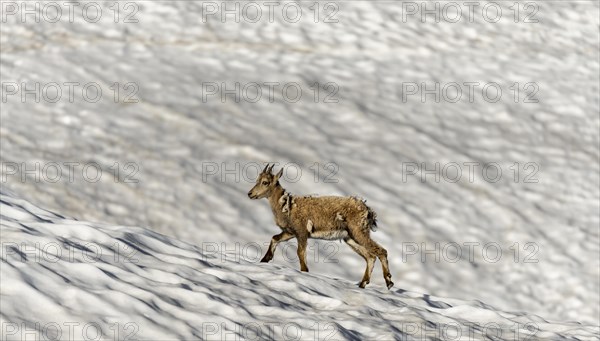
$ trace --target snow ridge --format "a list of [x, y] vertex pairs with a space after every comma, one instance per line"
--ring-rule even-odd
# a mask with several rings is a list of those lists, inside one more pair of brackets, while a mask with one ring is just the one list
[[402, 282], [389, 291], [379, 284], [361, 290], [352, 282], [313, 273], [301, 273], [292, 267], [273, 264], [258, 264], [201, 248], [140, 227], [117, 226], [76, 220], [40, 208], [3, 189], [0, 195], [0, 209], [2, 240], [2, 287], [0, 316], [3, 340], [20, 340], [24, 338], [74, 340], [86, 339], [219, 340], [266, 339], [287, 340], [344, 340], [348, 339], [415, 340], [433, 339], [452, 340], [504, 339], [517, 340], [598, 340], [600, 327], [571, 322], [552, 322], [526, 312], [504, 312], [482, 302], [438, 297], [402, 290]]

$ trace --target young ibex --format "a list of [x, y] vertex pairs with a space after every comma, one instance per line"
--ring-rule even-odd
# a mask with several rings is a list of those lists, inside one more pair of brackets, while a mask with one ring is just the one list
[[332, 240], [342, 239], [357, 253], [364, 258], [367, 264], [364, 274], [359, 286], [363, 289], [369, 282], [377, 256], [382, 264], [383, 274], [388, 289], [393, 286], [387, 260], [387, 251], [370, 238], [370, 230], [376, 231], [376, 214], [367, 206], [363, 200], [353, 197], [325, 196], [321, 197], [301, 196], [294, 196], [285, 191], [279, 182], [283, 169], [276, 174], [272, 174], [273, 165], [267, 165], [259, 176], [254, 187], [248, 192], [248, 196], [252, 199], [268, 198], [277, 225], [282, 229], [281, 233], [273, 236], [268, 251], [260, 262], [268, 262], [272, 259], [278, 243], [295, 237], [299, 243], [297, 252], [300, 263], [301, 271], [308, 271], [305, 258], [308, 238]]

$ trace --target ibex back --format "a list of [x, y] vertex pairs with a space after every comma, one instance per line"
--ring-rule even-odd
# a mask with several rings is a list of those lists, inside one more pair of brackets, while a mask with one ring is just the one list
[[306, 250], [308, 238], [335, 240], [342, 239], [357, 253], [364, 258], [367, 264], [364, 274], [359, 286], [363, 288], [369, 283], [375, 261], [378, 257], [382, 265], [383, 275], [389, 290], [393, 285], [389, 269], [386, 250], [370, 238], [370, 231], [376, 231], [376, 214], [361, 199], [354, 197], [324, 196], [320, 197], [304, 196], [294, 196], [285, 191], [279, 182], [283, 169], [276, 174], [272, 174], [273, 165], [267, 165], [259, 176], [254, 187], [249, 191], [248, 196], [252, 199], [268, 198], [277, 225], [282, 229], [281, 233], [273, 236], [268, 250], [260, 262], [268, 262], [272, 259], [278, 243], [294, 238], [298, 241], [298, 254], [301, 271], [309, 271], [306, 262]]

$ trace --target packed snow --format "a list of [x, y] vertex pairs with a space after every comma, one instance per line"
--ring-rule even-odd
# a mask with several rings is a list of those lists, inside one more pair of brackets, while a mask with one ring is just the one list
[[354, 282], [311, 273], [302, 273], [288, 266], [258, 264], [218, 252], [212, 252], [143, 228], [109, 225], [76, 220], [38, 207], [12, 194], [3, 192], [1, 196], [3, 246], [2, 261], [2, 340], [45, 339], [83, 340], [109, 339], [186, 340], [196, 339], [209, 340], [334, 340], [357, 339], [363, 340], [424, 339], [465, 340], [494, 339], [521, 340], [596, 340], [600, 332], [600, 327], [572, 322], [556, 322], [523, 312], [505, 312], [477, 300], [461, 300], [408, 291], [397, 287], [390, 291], [381, 287], [359, 289]]
[[[97, 22], [88, 22], [78, 7], [70, 21], [66, 5], [61, 18], [53, 22], [53, 2], [41, 2], [39, 23], [31, 13], [22, 22], [23, 3], [2, 0], [0, 71], [2, 90], [0, 137], [1, 187], [11, 193], [2, 206], [2, 320], [10, 323], [60, 321], [136, 322], [141, 338], [200, 338], [202, 321], [224, 323], [230, 329], [241, 323], [302, 319], [302, 331], [316, 331], [309, 322], [334, 321], [337, 338], [390, 338], [403, 330], [402, 323], [499, 323], [538, 324], [538, 337], [598, 338], [600, 319], [600, 183], [599, 46], [600, 6], [598, 1], [480, 2], [470, 20], [466, 4], [458, 3], [463, 15], [456, 21], [448, 2], [440, 2], [441, 21], [413, 9], [421, 2], [357, 1], [330, 3], [299, 2], [303, 15], [297, 23], [281, 16], [282, 1], [271, 20], [265, 13], [260, 20], [221, 18], [221, 2], [193, 1], [82, 2], [100, 5], [103, 15]], [[257, 265], [272, 235], [279, 233], [266, 201], [250, 201], [246, 194], [267, 161], [286, 168], [282, 185], [293, 194], [358, 195], [378, 213], [379, 229], [371, 236], [387, 249], [395, 288], [386, 292], [378, 262], [367, 290], [355, 289], [365, 262], [342, 242], [310, 241], [309, 274], [300, 274], [293, 241], [280, 245], [272, 263]], [[32, 242], [78, 245], [92, 243], [111, 256], [115, 247], [134, 248], [140, 262], [26, 261], [4, 247], [5, 242]], [[78, 219], [97, 223], [84, 223], [41, 212], [26, 202]], [[291, 100], [298, 86], [304, 95], [297, 101]], [[502, 14], [497, 21], [489, 20], [499, 7]], [[257, 85], [263, 94], [255, 101]], [[268, 89], [276, 81], [272, 98]]]

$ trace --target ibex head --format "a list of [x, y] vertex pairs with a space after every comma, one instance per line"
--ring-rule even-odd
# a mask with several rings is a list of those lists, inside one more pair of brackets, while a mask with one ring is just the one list
[[276, 186], [280, 177], [281, 177], [283, 172], [283, 168], [275, 175], [272, 174], [272, 170], [275, 164], [271, 165], [267, 164], [267, 165], [259, 175], [255, 185], [248, 193], [248, 196], [252, 199], [259, 199], [269, 197], [271, 193]]

